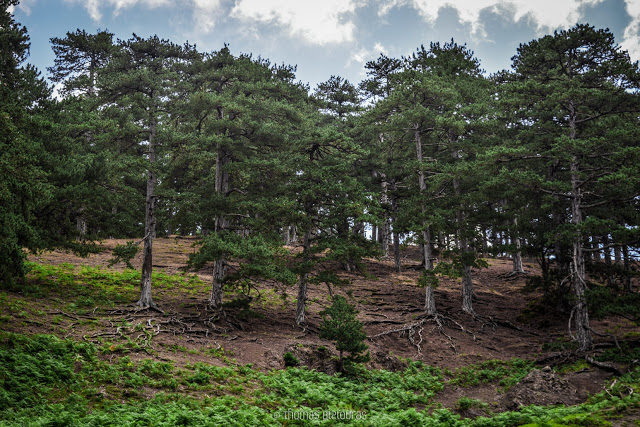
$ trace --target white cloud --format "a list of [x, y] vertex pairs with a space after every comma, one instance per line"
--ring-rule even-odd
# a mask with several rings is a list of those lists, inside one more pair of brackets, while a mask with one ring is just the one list
[[202, 32], [207, 33], [213, 29], [216, 19], [220, 12], [221, 2], [220, 0], [193, 0], [194, 4], [194, 11], [193, 13], [195, 28]]
[[65, 0], [66, 2], [73, 3], [78, 3], [83, 5], [91, 17], [95, 21], [100, 21], [102, 17], [102, 9], [106, 7], [110, 7], [114, 9], [114, 15], [118, 15], [123, 10], [139, 4], [152, 8], [170, 5], [174, 3], [170, 0]]
[[[134, 6], [139, 5], [149, 8], [168, 7], [176, 7], [176, 2], [172, 0], [64, 0], [69, 3], [82, 4], [87, 11], [92, 19], [97, 22], [101, 21], [103, 14], [103, 10], [109, 8], [113, 9], [114, 17], [123, 11]], [[186, 0], [187, 8], [193, 9], [193, 28], [200, 32], [207, 33], [213, 29], [216, 19], [220, 12], [221, 0]]]
[[509, 17], [515, 22], [525, 19], [530, 19], [537, 27], [538, 31], [546, 31], [569, 27], [576, 23], [581, 18], [578, 10], [582, 5], [599, 3], [605, 0], [393, 0], [383, 3], [379, 8], [379, 15], [384, 17], [392, 8], [400, 6], [414, 7], [425, 21], [432, 24], [437, 20], [441, 9], [448, 7], [456, 9], [462, 23], [470, 24], [474, 34], [484, 35], [484, 31], [480, 19], [480, 15], [483, 10], [488, 9]]
[[[18, 7], [21, 11], [27, 15], [30, 15], [32, 8], [38, 0], [21, 0], [18, 5]], [[12, 6], [11, 5], [8, 9], [9, 13], [13, 13], [16, 7]]]
[[[606, 0], [391, 0], [387, 1], [383, 0], [378, 9], [378, 15], [383, 16], [395, 7], [404, 6], [414, 7], [425, 21], [431, 24], [435, 23], [442, 8], [450, 7], [456, 9], [459, 15], [460, 21], [470, 25], [475, 36], [484, 36], [484, 29], [480, 20], [480, 14], [484, 9], [489, 9], [514, 22], [527, 18], [534, 25], [539, 33], [547, 32], [562, 28], [568, 28], [579, 22], [583, 18], [579, 12], [581, 6], [598, 4]], [[625, 7], [631, 21], [625, 30], [620, 44], [624, 49], [628, 50], [632, 60], [640, 60], [640, 0], [625, 0]]]
[[364, 4], [364, 0], [299, 0], [295, 1], [287, 0], [238, 0], [231, 12], [231, 16], [245, 22], [251, 22], [272, 23], [286, 28], [292, 37], [301, 37], [309, 43], [323, 45], [329, 43], [353, 42], [355, 25], [349, 17], [359, 5]]
[[381, 54], [387, 54], [387, 49], [379, 42], [374, 44], [373, 48], [369, 49], [363, 48], [359, 49], [352, 53], [346, 65], [346, 66], [350, 66], [354, 62], [359, 63], [363, 65], [368, 61], [374, 60]]
[[623, 39], [620, 44], [624, 49], [628, 50], [631, 59], [635, 61], [640, 59], [640, 0], [626, 0], [626, 10], [632, 19], [630, 23], [626, 28], [623, 35]]

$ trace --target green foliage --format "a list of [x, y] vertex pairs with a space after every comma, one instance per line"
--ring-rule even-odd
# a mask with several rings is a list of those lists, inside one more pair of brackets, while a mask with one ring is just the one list
[[300, 361], [290, 352], [286, 352], [283, 357], [284, 361], [285, 367], [295, 367], [299, 365]]
[[[640, 407], [640, 399], [636, 393], [630, 394], [629, 387], [640, 387], [640, 370], [636, 369], [618, 379], [613, 387], [594, 396], [585, 404], [571, 407], [530, 407], [473, 419], [462, 419], [450, 410], [433, 408], [432, 399], [445, 385], [445, 378], [439, 369], [409, 361], [407, 369], [401, 372], [363, 371], [358, 378], [328, 375], [295, 367], [266, 373], [254, 370], [250, 366], [222, 367], [199, 363], [180, 369], [169, 363], [146, 359], [135, 362], [127, 357], [114, 357], [111, 362], [100, 360], [93, 345], [41, 335], [31, 337], [3, 332], [0, 337], [0, 423], [4, 426], [43, 425], [108, 425], [133, 426], [142, 423], [161, 426], [188, 425], [260, 425], [271, 426], [292, 425], [284, 417], [284, 411], [358, 411], [367, 416], [361, 420], [344, 420], [341, 425], [378, 426], [431, 426], [486, 427], [522, 425], [606, 426], [608, 421]], [[490, 365], [479, 366], [474, 369], [502, 369], [509, 365], [520, 370], [524, 366], [520, 361], [504, 362], [493, 361]], [[461, 398], [457, 409], [486, 406], [473, 399]], [[335, 420], [317, 420], [303, 425], [335, 426]]]
[[466, 397], [461, 397], [456, 404], [456, 408], [460, 411], [467, 411], [473, 408], [487, 408], [488, 404], [480, 400]]
[[366, 335], [362, 330], [362, 325], [356, 318], [357, 311], [353, 305], [350, 305], [344, 297], [338, 295], [333, 297], [333, 302], [331, 306], [320, 313], [323, 319], [320, 325], [320, 337], [335, 341], [336, 348], [340, 353], [340, 370], [343, 371], [343, 352], [348, 351], [349, 355], [345, 360], [350, 363], [362, 363], [368, 361], [370, 357], [369, 353], [361, 354], [369, 348], [365, 343]]
[[[24, 248], [34, 251], [60, 246], [73, 235], [67, 228], [68, 220], [58, 216], [54, 199], [58, 192], [54, 165], [56, 161], [65, 162], [59, 157], [64, 154], [56, 151], [57, 136], [53, 124], [58, 111], [56, 104], [50, 98], [51, 90], [31, 65], [23, 64], [29, 54], [29, 37], [26, 29], [14, 20], [9, 8], [17, 4], [18, 0], [1, 0], [0, 6], [0, 73], [0, 154], [0, 286], [9, 287], [26, 275]], [[66, 206], [57, 204], [62, 212]]]
[[624, 341], [620, 343], [620, 348], [613, 348], [605, 349], [601, 354], [596, 357], [597, 360], [606, 361], [610, 361], [618, 363], [629, 364], [636, 363], [640, 358], [640, 344], [636, 341]]
[[512, 359], [511, 361], [489, 360], [478, 364], [460, 368], [456, 370], [450, 382], [452, 384], [465, 387], [476, 386], [482, 383], [497, 382], [502, 386], [509, 387], [516, 384], [526, 376], [533, 368], [532, 362], [520, 359]]
[[559, 338], [554, 341], [551, 341], [543, 344], [542, 348], [546, 351], [557, 351], [576, 350], [578, 347], [578, 343], [572, 340], [567, 340], [563, 338]]
[[421, 275], [418, 281], [418, 285], [421, 287], [427, 287], [437, 288], [439, 283], [439, 279], [436, 273], [443, 272], [443, 268], [437, 271], [433, 270], [423, 270]]
[[459, 251], [447, 251], [442, 254], [444, 259], [449, 259], [449, 261], [445, 261], [443, 260], [438, 263], [433, 270], [433, 274], [441, 274], [453, 278], [462, 277], [464, 273], [464, 267], [467, 266], [478, 269], [484, 268], [488, 268], [489, 266], [488, 262], [484, 259], [480, 258], [473, 252], [468, 252], [462, 253]]
[[112, 266], [121, 262], [125, 263], [126, 267], [130, 269], [134, 269], [133, 265], [131, 264], [131, 260], [137, 255], [139, 251], [139, 247], [135, 242], [131, 241], [127, 241], [125, 245], [116, 245], [112, 252], [113, 258], [108, 261], [108, 266]]
[[79, 360], [95, 361], [96, 349], [89, 344], [83, 343], [78, 344], [52, 336], [41, 335], [30, 338], [15, 334], [3, 333], [0, 337], [0, 373], [0, 406], [7, 408], [26, 408], [40, 404], [48, 398], [52, 392], [62, 396], [66, 392], [78, 392], [79, 390], [74, 382], [74, 363]]
[[239, 285], [246, 284], [250, 287], [257, 279], [271, 280], [288, 285], [295, 283], [296, 277], [287, 266], [285, 256], [287, 252], [281, 247], [281, 243], [264, 235], [252, 235], [244, 237], [232, 232], [211, 233], [206, 237], [200, 250], [189, 257], [189, 264], [194, 268], [200, 268], [208, 262], [223, 258], [229, 260], [240, 260], [240, 267], [232, 274], [228, 274], [224, 281], [230, 285]]
[[636, 293], [626, 293], [603, 286], [595, 286], [590, 288], [586, 293], [587, 301], [591, 307], [593, 318], [604, 318], [608, 316], [615, 315], [623, 316], [629, 319], [635, 319], [636, 322], [640, 321], [640, 294]]

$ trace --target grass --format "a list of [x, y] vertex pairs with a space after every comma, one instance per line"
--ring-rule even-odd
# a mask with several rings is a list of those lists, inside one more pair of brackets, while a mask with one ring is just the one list
[[[157, 361], [150, 358], [134, 361], [127, 355], [104, 360], [96, 346], [48, 335], [31, 336], [0, 332], [0, 409], [0, 426], [63, 425], [86, 426], [183, 425], [210, 426], [217, 425], [255, 425], [278, 426], [284, 425], [439, 426], [473, 426], [552, 425], [595, 426], [608, 425], [606, 420], [623, 416], [626, 410], [640, 407], [639, 395], [628, 391], [640, 387], [640, 368], [619, 378], [614, 386], [590, 399], [586, 404], [572, 407], [525, 407], [520, 410], [466, 420], [448, 409], [440, 409], [432, 403], [434, 396], [448, 384], [471, 385], [471, 375], [485, 372], [483, 381], [513, 381], [530, 366], [519, 360], [505, 362], [493, 361], [458, 370], [453, 377], [439, 369], [414, 361], [402, 372], [360, 370], [357, 377], [332, 376], [300, 368], [261, 372], [248, 365], [221, 367], [197, 362], [180, 369], [170, 362]], [[305, 411], [363, 414], [364, 418], [336, 420], [321, 419], [301, 422], [283, 418], [287, 411], [298, 413]], [[486, 406], [474, 399], [462, 398], [458, 401], [459, 410]]]
[[[96, 307], [113, 307], [118, 304], [128, 303], [134, 301], [138, 295], [140, 272], [136, 270], [115, 271], [98, 267], [77, 267], [70, 264], [48, 265], [33, 263], [28, 263], [29, 271], [26, 282], [16, 289], [10, 289], [11, 293], [16, 293], [23, 297], [34, 299], [41, 299], [46, 298], [50, 301], [60, 303], [60, 307], [72, 312], [79, 313], [89, 312]], [[161, 291], [166, 290], [179, 289], [182, 294], [196, 294], [209, 288], [197, 275], [182, 274], [170, 275], [163, 272], [155, 272], [153, 276], [154, 290]], [[15, 315], [23, 317], [31, 313], [26, 307], [27, 302], [19, 298], [11, 297], [3, 291], [0, 295], [1, 306], [5, 306]]]
[[495, 360], [488, 360], [483, 362], [458, 369], [454, 372], [449, 371], [447, 372], [450, 377], [449, 384], [451, 385], [465, 387], [476, 386], [485, 383], [496, 382], [503, 387], [507, 388], [521, 381], [534, 367], [532, 362], [516, 358], [509, 361]]

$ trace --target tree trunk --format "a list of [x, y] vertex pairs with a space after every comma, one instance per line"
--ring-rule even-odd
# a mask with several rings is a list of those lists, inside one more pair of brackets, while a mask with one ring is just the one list
[[600, 242], [599, 243], [599, 238], [596, 236], [592, 236], [591, 240], [592, 244], [592, 248], [593, 250], [591, 253], [593, 263], [594, 262], [598, 262], [601, 260], [601, 256], [599, 248]]
[[226, 273], [226, 261], [224, 257], [222, 257], [214, 262], [213, 273], [212, 288], [210, 296], [209, 303], [210, 308], [217, 310], [222, 309], [223, 295], [224, 290], [223, 285]]
[[482, 235], [482, 250], [483, 256], [487, 256], [488, 252], [488, 246], [489, 248], [488, 240], [488, 236], [486, 228], [483, 228], [481, 233]]
[[84, 208], [81, 208], [80, 211], [79, 215], [76, 220], [76, 227], [80, 236], [84, 237], [86, 235], [87, 231], [87, 225], [86, 218], [82, 215], [82, 211], [84, 211]]
[[371, 241], [376, 242], [377, 240], [377, 231], [378, 229], [376, 225], [372, 224], [372, 228]]
[[[212, 288], [208, 306], [214, 310], [221, 310], [223, 301], [223, 286], [226, 275], [227, 262], [225, 257], [222, 256], [214, 261]], [[215, 172], [215, 186], [214, 190], [216, 194], [223, 195], [228, 194], [229, 184], [229, 175], [224, 166], [229, 162], [229, 157], [226, 151], [223, 147], [218, 146], [216, 159]], [[225, 231], [228, 227], [228, 221], [224, 215], [220, 213], [215, 220], [215, 227], [214, 232], [219, 233]]]
[[398, 206], [398, 200], [396, 196], [396, 192], [397, 188], [395, 180], [392, 182], [392, 186], [393, 194], [391, 200], [391, 212], [393, 227], [393, 244], [394, 260], [395, 272], [401, 272], [400, 247], [400, 237], [399, 233], [396, 229]]
[[382, 253], [383, 257], [388, 257], [391, 237], [391, 227], [390, 222], [389, 207], [388, 184], [385, 178], [386, 178], [384, 174], [382, 174], [383, 180], [381, 184], [382, 188], [381, 203], [383, 207], [383, 211], [385, 216], [383, 223], [379, 231], [379, 237], [381, 244]]
[[398, 232], [394, 232], [393, 235], [394, 258], [395, 271], [400, 273], [401, 269], [400, 248], [400, 237]]
[[156, 122], [155, 111], [150, 111], [150, 128], [148, 142], [148, 161], [146, 197], [145, 214], [145, 231], [142, 266], [140, 289], [140, 297], [136, 304], [140, 309], [157, 308], [152, 298], [151, 290], [152, 286], [153, 252], [153, 242], [156, 232], [156, 215], [155, 211], [156, 205], [155, 187], [157, 182], [157, 177], [153, 169], [156, 159], [155, 149], [156, 143]]
[[[458, 242], [458, 247], [463, 264], [462, 293], [462, 307], [463, 311], [469, 314], [474, 314], [472, 299], [473, 297], [473, 283], [472, 270], [470, 265], [467, 265], [467, 255], [469, 251], [469, 244], [466, 236], [461, 232], [464, 226], [465, 216], [461, 208], [456, 211], [456, 218], [459, 237]], [[460, 196], [459, 181], [454, 178], [453, 183], [454, 190], [456, 198]]]
[[630, 260], [631, 262], [629, 250], [626, 244], [623, 248], [624, 261], [625, 279], [625, 291], [630, 294], [632, 291], [631, 273], [630, 266]]
[[472, 299], [473, 297], [473, 287], [471, 267], [465, 264], [464, 269], [464, 274], [462, 280], [462, 307], [463, 311], [469, 314], [474, 314]]
[[614, 249], [614, 254], [615, 264], [617, 265], [621, 265], [622, 263], [622, 258], [621, 249], [619, 245], [615, 245], [613, 249]]
[[612, 272], [611, 248], [607, 247], [610, 243], [609, 235], [603, 235], [602, 237], [603, 249], [603, 253], [604, 263], [606, 267], [607, 277], [607, 286], [613, 289], [616, 285], [615, 280], [615, 276]]
[[[575, 305], [573, 309], [575, 320], [577, 339], [581, 350], [586, 350], [592, 348], [592, 339], [585, 293], [586, 289], [584, 255], [582, 250], [583, 238], [577, 229], [573, 242], [573, 258], [571, 267], [572, 285], [575, 298]], [[578, 157], [574, 154], [570, 166], [572, 191], [571, 194], [571, 203], [572, 223], [578, 228], [582, 222], [582, 191], [579, 180], [579, 162]], [[574, 108], [573, 102], [569, 102], [571, 140], [576, 138], [576, 118], [577, 114]]]
[[[296, 316], [296, 324], [301, 325], [305, 325], [306, 321], [305, 316], [305, 311], [307, 296], [308, 272], [305, 271], [300, 275], [297, 301]], [[311, 234], [310, 230], [307, 230], [304, 237], [303, 248], [303, 259], [305, 263], [309, 261], [311, 243]]]
[[365, 223], [361, 221], [356, 221], [352, 229], [352, 233], [356, 236], [360, 236], [364, 235], [365, 225]]
[[514, 227], [514, 230], [512, 234], [512, 240], [515, 246], [515, 250], [513, 254], [513, 273], [522, 274], [524, 273], [522, 258], [521, 253], [521, 242], [517, 228], [518, 224], [517, 217], [514, 217], [513, 223]]
[[[431, 272], [433, 269], [433, 248], [431, 240], [431, 230], [427, 221], [423, 220], [421, 236], [423, 241], [419, 243], [424, 262], [423, 263], [424, 270]], [[423, 158], [420, 132], [417, 128], [415, 132], [416, 154], [419, 165], [418, 176], [418, 181], [420, 193], [424, 195], [426, 188], [426, 184], [422, 167]], [[432, 286], [428, 285], [425, 288], [425, 305], [424, 310], [426, 315], [431, 316], [435, 315], [437, 312], [435, 301], [434, 290]], [[421, 209], [423, 218], [426, 218], [427, 210], [424, 201], [421, 201]]]

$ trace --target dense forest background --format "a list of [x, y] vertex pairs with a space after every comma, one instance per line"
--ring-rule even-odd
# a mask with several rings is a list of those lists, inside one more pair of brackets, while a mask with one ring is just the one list
[[192, 268], [211, 266], [213, 274], [209, 307], [221, 310], [225, 286], [266, 283], [297, 288], [296, 323], [304, 326], [308, 286], [339, 286], [342, 279], [326, 264], [338, 262], [345, 271], [365, 273], [362, 260], [371, 256], [394, 257], [396, 271], [402, 271], [401, 245], [418, 244], [423, 263], [417, 285], [424, 287], [424, 315], [439, 318], [434, 290], [443, 276], [462, 278], [461, 309], [473, 316], [473, 273], [487, 264], [483, 256], [505, 254], [513, 258], [513, 275], [523, 274], [522, 257], [536, 258], [542, 276], [529, 278], [529, 286], [542, 290], [549, 309], [569, 312], [569, 329], [583, 350], [593, 344], [586, 293], [595, 288], [632, 294], [640, 239], [640, 69], [616, 43], [610, 31], [582, 24], [520, 45], [509, 69], [487, 77], [472, 51], [454, 41], [420, 46], [410, 57], [381, 57], [366, 63], [367, 79], [356, 84], [334, 75], [313, 89], [295, 79], [295, 67], [248, 54], [235, 54], [225, 45], [219, 51], [205, 52], [156, 37], [118, 40], [107, 30], [93, 34], [79, 29], [50, 41], [56, 56], [49, 83], [28, 63], [29, 39], [27, 31], [6, 11], [16, 0], [1, 0], [0, 27], [0, 225], [0, 279], [5, 289], [19, 287], [26, 276], [26, 253], [60, 248], [86, 254], [97, 249], [94, 242], [108, 238], [133, 238], [114, 252], [122, 260], [132, 259], [141, 244], [143, 256], [139, 309], [163, 310], [153, 301], [153, 239], [175, 234], [202, 237], [202, 246], [189, 258]]

